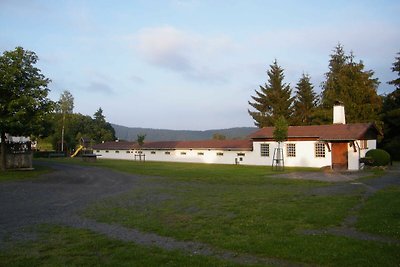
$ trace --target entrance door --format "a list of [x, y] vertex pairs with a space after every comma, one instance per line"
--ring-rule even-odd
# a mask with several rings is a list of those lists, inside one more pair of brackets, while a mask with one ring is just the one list
[[337, 170], [347, 170], [348, 168], [348, 143], [332, 143], [332, 169]]

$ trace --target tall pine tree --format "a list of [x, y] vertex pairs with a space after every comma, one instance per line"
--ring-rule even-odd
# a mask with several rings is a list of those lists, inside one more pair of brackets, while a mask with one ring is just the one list
[[254, 108], [256, 111], [247, 110], [252, 117], [256, 126], [260, 128], [268, 126], [273, 126], [276, 119], [281, 116], [289, 121], [292, 113], [293, 96], [291, 98], [291, 89], [289, 85], [283, 82], [284, 78], [284, 71], [278, 64], [276, 60], [275, 60], [267, 72], [268, 78], [268, 82], [263, 86], [260, 85], [260, 91], [255, 90], [257, 96], [251, 96], [254, 102], [248, 102], [250, 106]]
[[343, 46], [339, 44], [334, 50], [329, 63], [329, 70], [326, 74], [326, 81], [322, 83], [322, 90], [321, 101], [322, 107], [326, 112], [327, 123], [331, 122], [331, 111], [333, 104], [337, 101], [344, 103], [346, 111], [346, 121], [351, 122], [365, 122], [378, 121], [378, 115], [380, 111], [382, 103], [381, 99], [377, 94], [377, 89], [379, 82], [377, 78], [373, 78], [374, 72], [371, 70], [364, 70], [364, 66], [363, 61], [355, 62], [353, 54], [347, 55], [345, 54]]
[[317, 98], [316, 94], [313, 89], [314, 88], [310, 80], [310, 76], [306, 74], [303, 74], [296, 86], [296, 94], [294, 102], [294, 110], [292, 122], [293, 125], [309, 125], [313, 124], [313, 119], [314, 113], [316, 109], [317, 103]]
[[385, 95], [383, 105], [382, 112], [382, 120], [384, 124], [384, 138], [382, 141], [382, 147], [389, 152], [394, 160], [400, 160], [400, 55], [393, 64], [392, 71], [397, 73], [397, 79], [387, 82], [395, 86], [395, 90], [386, 96]]

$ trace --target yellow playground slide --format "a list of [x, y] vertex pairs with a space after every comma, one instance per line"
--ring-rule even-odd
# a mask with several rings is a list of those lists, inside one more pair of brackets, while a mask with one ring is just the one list
[[75, 157], [79, 152], [79, 151], [83, 149], [83, 147], [84, 146], [80, 145], [77, 150], [76, 150], [74, 154], [71, 155], [71, 158]]

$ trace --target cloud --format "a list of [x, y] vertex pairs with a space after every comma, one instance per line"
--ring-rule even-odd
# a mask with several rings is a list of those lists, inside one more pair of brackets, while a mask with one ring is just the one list
[[232, 41], [225, 36], [207, 37], [201, 35], [183, 31], [170, 26], [162, 26], [164, 27], [145, 28], [140, 31], [136, 37], [137, 44], [136, 47], [137, 52], [150, 64], [182, 74], [185, 78], [189, 79], [218, 82], [225, 81], [226, 78], [223, 77], [225, 65], [221, 64], [226, 56], [236, 48]]
[[192, 51], [193, 45], [196, 41], [192, 37], [170, 26], [144, 29], [138, 34], [138, 50], [146, 60], [153, 64], [166, 68], [179, 71], [190, 71], [192, 68], [192, 64], [190, 61], [189, 55]]
[[110, 86], [106, 84], [101, 82], [94, 81], [90, 83], [90, 84], [87, 88], [88, 91], [99, 93], [108, 94], [113, 94], [114, 92], [114, 91]]

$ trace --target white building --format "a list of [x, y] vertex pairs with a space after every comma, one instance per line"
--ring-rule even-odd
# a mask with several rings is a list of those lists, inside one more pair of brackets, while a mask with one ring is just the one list
[[[107, 142], [93, 146], [94, 153], [108, 159], [144, 160], [153, 161], [186, 162], [204, 163], [261, 165], [270, 166], [278, 161], [274, 155], [277, 151], [278, 144], [273, 137], [274, 127], [266, 127], [257, 131], [244, 140], [214, 140], [192, 141], [171, 141], [145, 142], [141, 148], [136, 142]], [[377, 138], [380, 133], [374, 124], [368, 123], [345, 124], [344, 107], [339, 104], [334, 107], [333, 116], [334, 124], [328, 125], [296, 126], [289, 126], [287, 140], [281, 144], [284, 162], [284, 166], [295, 167], [313, 167], [317, 168], [329, 166], [333, 169], [350, 170], [360, 170], [360, 158], [364, 158], [367, 150], [376, 148]]]

